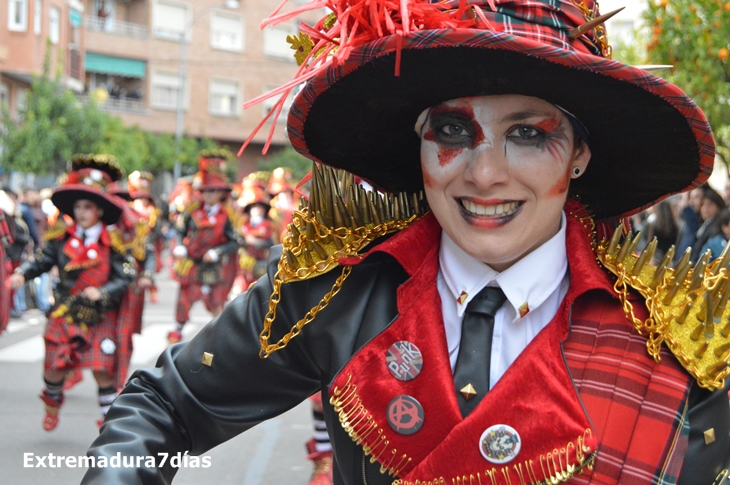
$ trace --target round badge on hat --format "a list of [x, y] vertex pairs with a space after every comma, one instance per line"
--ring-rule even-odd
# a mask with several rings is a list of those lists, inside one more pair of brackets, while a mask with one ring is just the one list
[[417, 346], [411, 342], [407, 341], [399, 341], [391, 345], [386, 354], [386, 363], [388, 370], [392, 376], [401, 381], [409, 381], [418, 376], [421, 371], [423, 364], [423, 357], [421, 352]]
[[505, 464], [513, 460], [519, 454], [521, 447], [521, 439], [517, 431], [510, 426], [503, 424], [497, 424], [486, 429], [479, 439], [479, 448], [482, 455], [486, 460], [494, 464]]
[[420, 430], [423, 424], [424, 418], [424, 412], [422, 407], [416, 399], [407, 395], [400, 395], [391, 400], [387, 408], [387, 420], [392, 429], [400, 434], [407, 435], [413, 434]]

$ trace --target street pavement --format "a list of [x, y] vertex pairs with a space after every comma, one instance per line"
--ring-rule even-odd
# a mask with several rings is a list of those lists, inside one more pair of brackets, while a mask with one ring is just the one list
[[[66, 394], [66, 401], [60, 413], [60, 424], [53, 432], [46, 432], [42, 429], [43, 405], [38, 396], [42, 386], [42, 371], [44, 351], [42, 336], [46, 318], [36, 310], [30, 310], [20, 319], [12, 319], [7, 331], [0, 338], [0, 484], [29, 485], [78, 484], [86, 469], [63, 466], [49, 467], [50, 459], [44, 459], [45, 467], [36, 467], [39, 463], [37, 456], [83, 456], [97, 434], [96, 420], [100, 417], [95, 384], [90, 371], [84, 371], [84, 380]], [[261, 485], [266, 484], [307, 485], [312, 469], [311, 463], [305, 459], [304, 443], [312, 436], [310, 403], [305, 402], [283, 415], [264, 423], [206, 453], [210, 464], [208, 468], [181, 468], [174, 481], [175, 485], [222, 484], [229, 485]], [[145, 306], [143, 333], [135, 336], [132, 369], [154, 366], [157, 356], [166, 348], [166, 334], [172, 327], [177, 286], [163, 271], [157, 277], [159, 300], [155, 305], [148, 301]], [[185, 341], [193, 337], [210, 319], [201, 302], [192, 307], [191, 320], [184, 328]]]

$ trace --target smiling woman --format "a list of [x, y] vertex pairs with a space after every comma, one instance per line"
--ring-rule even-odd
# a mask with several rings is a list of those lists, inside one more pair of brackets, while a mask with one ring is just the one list
[[[328, 7], [331, 13], [290, 40], [302, 65], [295, 79], [270, 94], [282, 96], [270, 112], [279, 113], [294, 86], [304, 83], [289, 112], [287, 132], [295, 149], [314, 161], [311, 196], [295, 214], [280, 247], [272, 248], [267, 273], [187, 345], [171, 347], [159, 360], [159, 369], [138, 371], [112, 407], [102, 433], [89, 450], [93, 456], [142, 455], [188, 451], [197, 455], [319, 392], [334, 453], [334, 483], [382, 485], [489, 483], [493, 485], [561, 483], [710, 485], [730, 464], [730, 410], [725, 379], [730, 371], [730, 249], [712, 264], [705, 259], [692, 269], [687, 256], [674, 268], [652, 262], [654, 242], [640, 256], [633, 253], [638, 237], [623, 237], [620, 220], [671, 194], [698, 186], [708, 178], [715, 147], [706, 117], [680, 89], [644, 70], [612, 61], [602, 17], [594, 0], [321, 0], [272, 14], [262, 25], [286, 22], [299, 12]], [[176, 471], [161, 465], [156, 469], [90, 469], [84, 483], [167, 483]]]

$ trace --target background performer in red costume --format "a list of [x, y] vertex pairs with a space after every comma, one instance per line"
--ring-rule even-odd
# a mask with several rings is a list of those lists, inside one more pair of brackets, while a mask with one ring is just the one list
[[9, 279], [14, 289], [57, 265], [61, 281], [55, 289], [55, 306], [51, 311], [44, 336], [46, 352], [44, 367], [45, 388], [40, 396], [46, 408], [43, 426], [47, 432], [55, 429], [59, 421], [59, 411], [64, 402], [63, 388], [66, 372], [73, 369], [91, 368], [97, 383], [102, 419], [118, 392], [115, 380], [118, 364], [120, 339], [118, 334], [117, 315], [119, 300], [135, 276], [134, 266], [124, 247], [114, 244], [106, 226], [117, 222], [123, 209], [120, 200], [106, 193], [106, 187], [121, 177], [122, 171], [113, 155], [76, 155], [71, 162], [71, 169], [62, 185], [53, 192], [52, 201], [62, 213], [73, 218], [73, 223], [49, 240], [36, 258], [23, 263]]

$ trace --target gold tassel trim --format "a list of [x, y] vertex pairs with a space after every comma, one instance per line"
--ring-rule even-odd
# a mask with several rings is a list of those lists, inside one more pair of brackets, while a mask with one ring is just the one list
[[272, 324], [276, 318], [276, 311], [280, 298], [282, 284], [314, 278], [332, 270], [340, 265], [340, 260], [359, 256], [360, 251], [375, 240], [388, 234], [402, 230], [424, 215], [427, 209], [423, 193], [417, 194], [382, 194], [375, 192], [368, 192], [360, 185], [356, 183], [352, 174], [326, 166], [313, 165], [312, 188], [309, 200], [302, 200], [300, 209], [295, 212], [282, 243], [282, 253], [273, 282], [273, 289], [260, 338], [261, 343], [260, 358], [267, 358], [272, 352], [285, 348], [289, 341], [301, 332], [302, 328], [313, 320], [319, 311], [325, 308], [332, 297], [340, 291], [342, 284], [352, 270], [350, 266], [343, 266], [342, 273], [322, 300], [300, 320], [276, 344], [269, 344]]
[[[349, 375], [346, 383], [342, 389], [335, 387], [330, 402], [338, 414], [340, 423], [345, 431], [357, 445], [362, 445], [365, 456], [370, 456], [370, 463], [380, 462], [380, 473], [388, 473], [395, 477], [413, 460], [405, 454], [399, 455], [396, 449], [391, 446], [387, 436], [373, 418], [369, 411], [365, 409], [357, 392], [357, 386], [352, 383], [352, 375]], [[371, 444], [362, 444], [367, 438]]]
[[[537, 466], [534, 460], [528, 460], [514, 465], [497, 468], [486, 469], [482, 472], [454, 477], [449, 480], [443, 477], [438, 477], [431, 479], [410, 481], [406, 480], [395, 480], [392, 485], [554, 485], [566, 482], [583, 472], [584, 469], [593, 470], [597, 454], [596, 452], [587, 455], [578, 453], [578, 449], [582, 447], [584, 436], [577, 439], [575, 443], [569, 442], [567, 446], [559, 450], [555, 449], [551, 452], [539, 456], [539, 466], [544, 476], [549, 477], [545, 480], [539, 480], [535, 471]], [[572, 448], [579, 460], [579, 465], [568, 465], [567, 458]], [[514, 481], [512, 471], [517, 475], [518, 479]], [[589, 449], [584, 448], [586, 454]], [[586, 433], [590, 433], [589, 428]]]
[[[619, 226], [610, 241], [602, 240], [596, 251], [600, 263], [618, 277], [613, 287], [621, 301], [626, 316], [640, 334], [648, 336], [647, 351], [659, 363], [662, 343], [666, 344], [682, 365], [696, 380], [700, 386], [712, 390], [723, 387], [725, 378], [730, 374], [730, 311], [727, 304], [730, 297], [730, 243], [726, 246], [719, 258], [710, 263], [711, 254], [708, 250], [693, 267], [689, 261], [690, 248], [675, 265], [671, 267], [674, 251], [673, 246], [656, 266], [651, 263], [657, 243], [655, 237], [640, 254], [633, 254], [641, 234], [634, 236], [630, 233], [621, 241], [623, 227]], [[631, 287], [644, 297], [649, 317], [643, 321], [636, 316], [628, 294]]]

